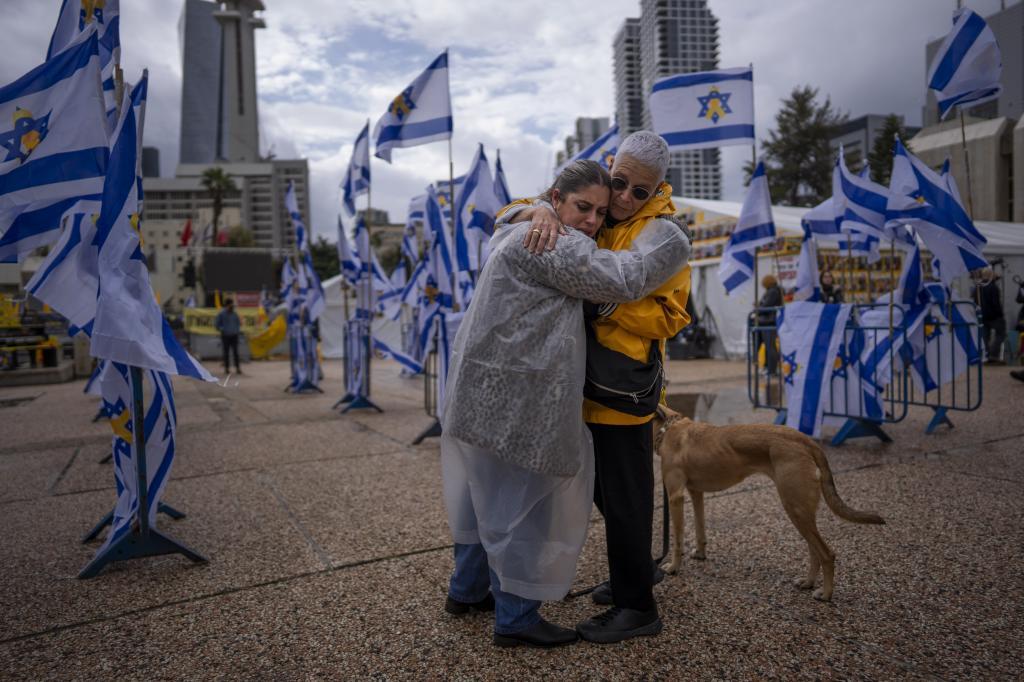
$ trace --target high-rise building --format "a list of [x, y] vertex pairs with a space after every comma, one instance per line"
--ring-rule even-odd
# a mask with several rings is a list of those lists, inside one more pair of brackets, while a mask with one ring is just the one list
[[575, 128], [575, 139], [576, 153], [585, 149], [594, 143], [602, 135], [609, 129], [610, 125], [607, 117], [590, 118], [586, 117], [581, 117], [576, 119]]
[[[847, 164], [852, 171], [859, 172], [867, 162], [877, 139], [884, 127], [887, 116], [876, 114], [869, 114], [848, 121], [839, 127], [829, 143], [836, 154], [842, 145]], [[909, 140], [921, 129], [917, 127], [903, 125], [904, 139]], [[902, 126], [904, 117], [898, 116]]]
[[265, 9], [262, 0], [226, 0], [218, 3], [205, 0], [186, 0], [179, 24], [179, 34], [183, 64], [181, 135], [179, 162], [185, 164], [203, 164], [217, 161], [240, 162], [255, 162], [260, 160], [255, 63], [255, 29], [266, 27], [262, 17], [255, 15]]
[[616, 121], [620, 127], [620, 135], [624, 136], [643, 128], [643, 115], [645, 104], [641, 83], [640, 22], [639, 18], [627, 18], [613, 39], [613, 59], [615, 90], [615, 107]]
[[[1001, 80], [1003, 88], [999, 98], [965, 110], [965, 114], [978, 118], [994, 119], [1001, 116], [1017, 121], [1024, 113], [1024, 2], [1017, 2], [984, 18], [995, 36], [1001, 52], [1002, 68]], [[922, 120], [925, 128], [939, 123], [939, 113], [935, 92], [926, 87], [926, 103], [923, 108]], [[945, 35], [928, 43], [925, 50], [926, 68], [930, 67], [945, 37]], [[955, 117], [955, 111], [948, 114]]]
[[[641, 15], [639, 19], [640, 69], [640, 90], [643, 94], [643, 128], [652, 128], [648, 99], [654, 83], [664, 77], [684, 73], [718, 69], [718, 20], [707, 6], [707, 0], [641, 0]], [[671, 184], [675, 195], [718, 200], [721, 196], [720, 152], [717, 148], [672, 153], [666, 180]]]

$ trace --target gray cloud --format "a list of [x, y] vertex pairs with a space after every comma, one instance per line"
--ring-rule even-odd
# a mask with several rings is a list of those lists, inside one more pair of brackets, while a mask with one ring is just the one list
[[[314, 232], [333, 238], [338, 185], [351, 151], [351, 142], [368, 117], [375, 122], [395, 93], [409, 83], [438, 51], [450, 46], [455, 133], [453, 144], [457, 174], [465, 171], [479, 141], [484, 143], [491, 159], [499, 146], [513, 194], [533, 194], [549, 182], [553, 157], [578, 116], [612, 115], [611, 38], [625, 17], [639, 15], [639, 3], [616, 0], [568, 0], [554, 4], [546, 0], [460, 2], [456, 0], [267, 0], [267, 29], [257, 34], [262, 144], [280, 157], [298, 154], [310, 158]], [[772, 123], [780, 101], [795, 85], [812, 84], [850, 115], [897, 112], [917, 125], [924, 96], [924, 43], [948, 31], [954, 0], [862, 0], [858, 1], [786, 0], [770, 3], [711, 0], [711, 7], [720, 20], [721, 66], [754, 63], [758, 131], [763, 136]], [[150, 69], [150, 94], [145, 133], [146, 143], [160, 148], [163, 174], [171, 174], [177, 162], [181, 67], [177, 30], [181, 1], [125, 0], [122, 4], [122, 61], [128, 80], [134, 80], [144, 65]], [[390, 211], [394, 221], [403, 219], [408, 200], [429, 182], [448, 176], [447, 144], [437, 143], [395, 152], [393, 165], [373, 161], [374, 204]], [[5, 0], [5, 25], [19, 27], [8, 35], [0, 82], [8, 83], [43, 60], [59, 1]], [[738, 199], [743, 193], [740, 167], [751, 150], [735, 147], [723, 150], [725, 196]], [[983, 14], [998, 9], [999, 0], [973, 0], [967, 4]]]

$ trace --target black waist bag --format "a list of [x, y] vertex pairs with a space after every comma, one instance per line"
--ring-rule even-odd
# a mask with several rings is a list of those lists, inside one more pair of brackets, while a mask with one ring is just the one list
[[586, 376], [583, 396], [601, 405], [626, 414], [643, 417], [654, 413], [660, 400], [663, 377], [663, 369], [659, 342], [652, 340], [647, 362], [640, 362], [624, 354], [600, 345], [590, 324], [585, 324], [587, 337]]

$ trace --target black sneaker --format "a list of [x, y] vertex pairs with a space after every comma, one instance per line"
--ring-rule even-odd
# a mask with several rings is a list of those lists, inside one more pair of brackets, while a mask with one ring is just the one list
[[578, 624], [577, 631], [582, 639], [597, 643], [615, 643], [639, 636], [652, 636], [660, 633], [663, 626], [656, 607], [646, 611], [642, 611], [617, 607], [612, 608]]
[[494, 634], [494, 644], [499, 647], [511, 648], [523, 645], [542, 648], [552, 648], [575, 643], [580, 638], [575, 630], [559, 626], [542, 619], [540, 622], [520, 632], [509, 634]]
[[450, 614], [458, 616], [467, 614], [472, 610], [483, 612], [495, 611], [495, 602], [492, 594], [488, 593], [483, 599], [477, 602], [468, 603], [458, 601], [449, 596], [446, 598], [445, 611]]
[[[596, 587], [591, 594], [593, 603], [600, 605], [610, 605], [614, 604], [610, 581], [605, 581]], [[665, 574], [659, 565], [655, 565], [654, 570], [652, 584], [658, 584], [664, 580]]]

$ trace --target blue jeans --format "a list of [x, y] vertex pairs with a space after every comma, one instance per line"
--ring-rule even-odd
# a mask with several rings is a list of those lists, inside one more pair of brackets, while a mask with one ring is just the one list
[[449, 596], [454, 600], [465, 603], [473, 603], [485, 599], [489, 589], [495, 600], [495, 633], [505, 635], [519, 632], [541, 621], [539, 613], [540, 601], [526, 599], [500, 590], [498, 577], [489, 567], [485, 550], [481, 544], [454, 544], [455, 569], [450, 581]]

